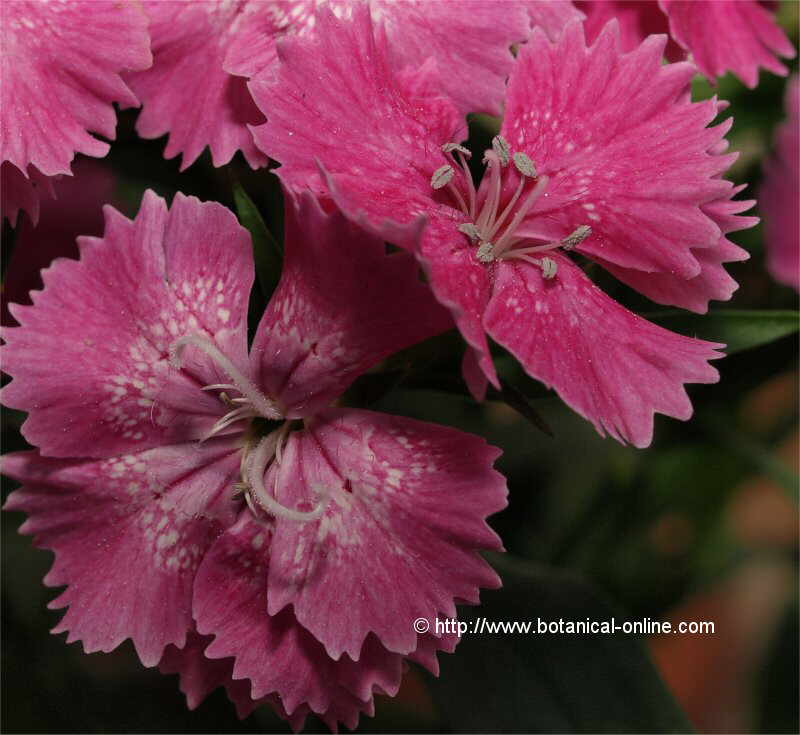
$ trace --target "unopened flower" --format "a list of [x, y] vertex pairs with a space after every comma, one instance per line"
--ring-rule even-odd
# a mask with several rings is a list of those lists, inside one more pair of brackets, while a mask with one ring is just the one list
[[777, 131], [774, 156], [765, 165], [765, 177], [761, 189], [760, 204], [765, 216], [764, 233], [768, 268], [776, 280], [800, 291], [800, 230], [798, 226], [798, 209], [800, 201], [800, 82], [795, 74], [789, 81], [786, 92], [786, 105], [787, 118]]
[[[484, 518], [505, 506], [505, 480], [491, 467], [499, 452], [479, 438], [448, 428], [332, 404], [359, 375], [394, 351], [449, 327], [450, 319], [418, 278], [416, 260], [407, 253], [387, 254], [384, 243], [363, 233], [339, 214], [324, 214], [312, 196], [287, 206], [286, 254], [281, 281], [247, 351], [247, 303], [254, 272], [249, 238], [226, 208], [177, 195], [171, 208], [150, 192], [134, 222], [107, 208], [105, 238], [81, 238], [81, 261], [58, 260], [44, 274], [44, 291], [34, 294], [34, 305], [11, 309], [21, 326], [4, 332], [3, 367], [14, 379], [2, 390], [3, 403], [29, 412], [22, 433], [40, 450], [5, 456], [2, 471], [23, 483], [5, 506], [30, 515], [22, 529], [56, 554], [47, 584], [67, 586], [53, 606], [69, 608], [58, 627], [90, 651], [109, 651], [130, 637], [143, 663], [180, 672], [191, 704], [213, 682], [225, 685], [241, 709], [280, 698], [279, 713], [296, 720], [308, 711], [353, 726], [360, 712], [371, 712], [373, 692], [396, 693], [405, 656], [436, 670], [435, 651], [453, 649], [455, 638], [416, 634], [413, 619], [455, 615], [455, 601], [478, 602], [478, 588], [498, 586], [498, 578], [476, 551], [501, 547]], [[216, 660], [234, 658], [230, 676]], [[239, 679], [249, 679], [253, 687], [243, 695]]]
[[671, 39], [666, 54], [673, 62], [689, 56], [704, 75], [713, 81], [730, 70], [752, 89], [758, 84], [759, 67], [783, 76], [789, 73], [778, 57], [793, 58], [796, 53], [793, 45], [775, 21], [773, 3], [754, 0], [635, 0], [590, 0], [578, 4], [586, 14], [586, 35], [591, 42], [611, 18], [619, 20], [624, 50], [632, 50], [649, 34], [668, 33]]
[[[279, 74], [251, 81], [256, 100], [270, 106], [269, 122], [253, 130], [259, 145], [283, 165], [276, 171], [286, 186], [332, 197], [348, 215], [419, 256], [439, 301], [450, 308], [470, 350], [464, 372], [474, 393], [480, 395], [487, 379], [498, 385], [486, 335], [513, 352], [530, 375], [555, 388], [564, 400], [603, 432], [643, 447], [651, 441], [654, 411], [685, 419], [692, 413], [683, 383], [717, 381], [717, 372], [706, 362], [718, 356], [717, 345], [671, 333], [627, 311], [595, 287], [571, 255], [588, 257], [655, 300], [704, 311], [710, 298], [728, 298], [735, 287], [720, 263], [747, 255], [725, 241], [723, 233], [752, 223], [732, 215], [748, 205], [730, 201], [735, 187], [719, 177], [735, 157], [722, 152], [730, 122], [708, 129], [718, 110], [716, 101], [691, 104], [685, 91], [694, 71], [690, 64], [660, 65], [665, 39], [653, 36], [628, 55], [619, 51], [616, 27], [611, 23], [593, 46], [586, 48], [581, 24], [572, 24], [555, 44], [539, 31], [521, 48], [508, 83], [504, 122], [492, 148], [484, 154], [485, 175], [476, 187], [461, 142], [466, 134], [463, 118], [442, 97], [423, 93], [408, 76], [398, 79], [368, 15], [361, 13], [348, 24], [322, 12], [317, 19], [325, 31], [313, 45], [287, 42]], [[332, 67], [354, 57], [371, 58], [372, 64], [349, 69], [347, 80], [316, 76], [317, 58], [334, 59]], [[332, 145], [326, 133], [335, 124], [341, 133]]]
[[90, 133], [97, 133], [108, 139], [115, 138], [116, 114], [112, 103], [131, 106], [139, 103], [120, 75], [121, 71], [144, 69], [152, 63], [146, 17], [137, 3], [118, 3], [113, 0], [55, 0], [48, 2], [33, 0], [4, 0], [0, 21], [0, 37], [3, 49], [0, 55], [0, 159], [2, 166], [3, 212], [14, 225], [19, 208], [28, 211], [34, 219], [38, 216], [38, 189], [46, 185], [46, 177], [71, 173], [71, 162], [77, 152], [101, 158], [110, 146]]

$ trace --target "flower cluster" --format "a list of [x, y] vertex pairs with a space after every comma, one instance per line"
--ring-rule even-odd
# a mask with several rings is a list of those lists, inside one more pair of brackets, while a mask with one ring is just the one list
[[[11, 305], [18, 326], [3, 332], [4, 405], [28, 413], [22, 431], [33, 450], [4, 456], [2, 472], [22, 484], [5, 505], [29, 515], [21, 530], [56, 555], [45, 584], [66, 588], [51, 605], [68, 608], [57, 629], [89, 651], [110, 651], [130, 637], [143, 664], [178, 674], [190, 708], [223, 685], [242, 716], [268, 703], [297, 730], [311, 713], [335, 729], [373, 711], [375, 694], [396, 694], [407, 660], [437, 672], [437, 652], [453, 652], [457, 636], [414, 631], [415, 618], [455, 617], [457, 604], [478, 604], [479, 591], [501, 583], [479, 552], [503, 550], [486, 519], [506, 507], [506, 480], [492, 467], [500, 452], [479, 437], [446, 427], [366, 410], [341, 399], [356, 380], [395, 353], [456, 326], [465, 341], [462, 377], [476, 401], [501, 384], [490, 338], [602, 433], [641, 448], [651, 444], [655, 412], [686, 420], [693, 410], [684, 385], [715, 382], [722, 345], [675, 334], [624, 308], [589, 279], [594, 266], [655, 302], [704, 313], [710, 300], [730, 298], [736, 286], [723, 264], [748, 258], [726, 235], [756, 223], [724, 174], [736, 156], [725, 151], [730, 120], [713, 124], [724, 102], [692, 102], [687, 89], [697, 69], [691, 62], [661, 63], [691, 54], [701, 72], [713, 77], [730, 68], [754, 86], [758, 66], [785, 73], [776, 57], [794, 50], [759, 3], [591, 3], [506, 1], [246, 0], [227, 2], [7, 0], [4, 8], [0, 137], [3, 213], [14, 226], [23, 210], [35, 224], [42, 196], [54, 195], [54, 177], [71, 174], [74, 155], [104, 156], [115, 133], [115, 104], [141, 108], [135, 130], [143, 139], [169, 135], [164, 155], [190, 167], [207, 147], [218, 168], [239, 152], [254, 170], [276, 160], [286, 206], [281, 278], [248, 343], [248, 306], [255, 273], [250, 236], [225, 206], [177, 194], [170, 205], [148, 190], [133, 221], [106, 206], [102, 237], [78, 237], [79, 260], [58, 259], [45, 271], [31, 305]], [[503, 118], [479, 166], [467, 144], [466, 115], [475, 111]], [[719, 28], [711, 43], [697, 34], [711, 15]], [[645, 35], [662, 24], [672, 37]]]

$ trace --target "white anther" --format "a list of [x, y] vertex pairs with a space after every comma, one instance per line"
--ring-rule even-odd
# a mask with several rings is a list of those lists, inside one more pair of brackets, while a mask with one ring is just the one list
[[508, 164], [510, 160], [510, 148], [508, 143], [502, 136], [498, 135], [492, 139], [492, 147], [499, 159], [503, 167]]
[[478, 248], [476, 256], [479, 262], [484, 263], [490, 263], [495, 260], [493, 243], [489, 242], [482, 242]]
[[534, 178], [537, 174], [535, 167], [531, 159], [524, 153], [520, 152], [516, 152], [513, 156], [515, 166], [520, 173], [524, 176]]
[[450, 153], [454, 151], [458, 151], [468, 158], [470, 158], [472, 154], [467, 148], [457, 143], [451, 142], [444, 144], [441, 148], [442, 152], [446, 153]]
[[480, 239], [480, 234], [475, 224], [471, 223], [464, 223], [458, 226], [458, 230], [469, 237], [473, 241]]
[[586, 225], [581, 225], [571, 234], [561, 240], [561, 247], [565, 250], [572, 250], [590, 235], [592, 231], [590, 226]]
[[436, 170], [431, 177], [431, 185], [434, 190], [441, 189], [449, 183], [453, 177], [454, 173], [454, 169], [449, 165], [444, 165]]
[[538, 263], [542, 270], [543, 277], [547, 280], [554, 278], [557, 273], [557, 263], [552, 259], [548, 257], [543, 257]]

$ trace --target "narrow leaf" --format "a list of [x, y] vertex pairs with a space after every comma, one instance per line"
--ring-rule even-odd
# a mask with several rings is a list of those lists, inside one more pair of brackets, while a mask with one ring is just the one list
[[252, 240], [255, 268], [259, 287], [262, 293], [264, 303], [268, 302], [280, 279], [282, 260], [282, 249], [266, 226], [256, 206], [238, 182], [234, 187], [233, 195], [237, 214], [240, 224], [248, 230]]
[[800, 312], [789, 310], [762, 311], [734, 310], [720, 310], [701, 315], [675, 310], [670, 310], [642, 315], [656, 323], [675, 332], [727, 344], [726, 353], [731, 354], [766, 344], [798, 331], [800, 327]]

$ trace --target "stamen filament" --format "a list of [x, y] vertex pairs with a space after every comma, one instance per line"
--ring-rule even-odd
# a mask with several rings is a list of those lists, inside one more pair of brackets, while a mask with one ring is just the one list
[[498, 240], [495, 246], [495, 258], [504, 252], [510, 245], [510, 241], [514, 232], [547, 186], [549, 179], [546, 175], [542, 175], [539, 179], [535, 187], [528, 195], [521, 205], [503, 234]]
[[447, 185], [448, 190], [454, 195], [457, 200], [460, 208], [466, 215], [467, 211], [467, 206], [461, 194], [451, 180]]
[[487, 234], [486, 239], [491, 240], [502, 225], [506, 218], [513, 208], [517, 201], [525, 185], [527, 177], [521, 177], [516, 190], [512, 198], [491, 229]]
[[493, 225], [493, 218], [496, 212], [500, 197], [501, 191], [501, 166], [500, 161], [496, 154], [492, 151], [487, 151], [484, 159], [487, 163], [489, 174], [489, 181], [487, 194], [480, 214], [475, 224], [481, 232], [487, 232], [489, 228]]
[[[278, 430], [261, 439], [247, 468], [248, 481], [252, 494], [259, 505], [266, 511], [274, 516], [297, 521], [309, 521], [320, 517], [326, 508], [328, 503], [327, 496], [309, 512], [304, 512], [289, 508], [280, 503], [276, 498], [267, 493], [264, 483], [264, 474], [269, 462], [275, 454], [280, 430]], [[273, 492], [276, 490], [283, 465], [277, 464]]]
[[169, 351], [170, 363], [179, 370], [181, 364], [181, 356], [186, 346], [191, 345], [199, 349], [212, 359], [214, 363], [230, 377], [234, 384], [234, 388], [247, 398], [256, 415], [274, 420], [283, 418], [276, 404], [262, 393], [211, 341], [203, 337], [194, 335], [182, 337], [171, 344]]
[[464, 156], [459, 149], [457, 151], [458, 157], [458, 161], [464, 173], [469, 199], [469, 210], [464, 212], [472, 219], [474, 220], [476, 204], [476, 193], [471, 172]]

